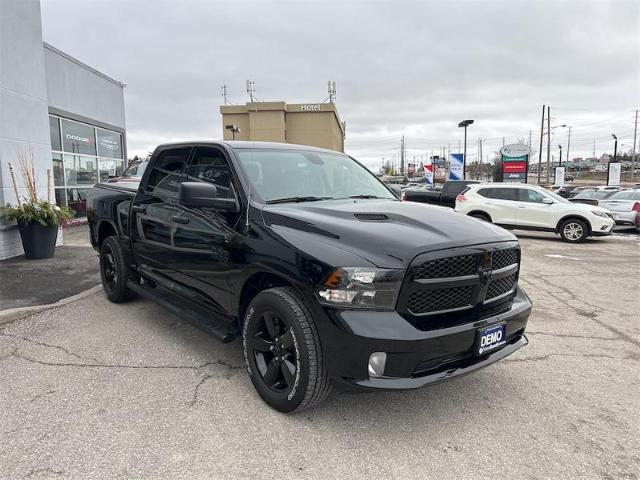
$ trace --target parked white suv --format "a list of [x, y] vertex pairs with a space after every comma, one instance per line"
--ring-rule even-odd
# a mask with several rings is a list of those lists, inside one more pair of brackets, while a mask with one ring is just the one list
[[495, 183], [491, 184], [471, 184], [457, 197], [455, 211], [509, 228], [555, 232], [564, 240], [570, 242], [581, 242], [591, 235], [609, 235], [615, 223], [610, 212], [600, 207], [570, 202], [556, 194], [534, 185], [507, 183]]

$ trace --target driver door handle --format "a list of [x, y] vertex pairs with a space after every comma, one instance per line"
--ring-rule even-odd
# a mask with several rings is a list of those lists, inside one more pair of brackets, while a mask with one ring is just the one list
[[182, 224], [188, 224], [189, 222], [189, 218], [178, 215], [174, 215], [171, 217], [174, 222]]
[[146, 206], [144, 205], [134, 205], [131, 207], [132, 211], [139, 213], [143, 213], [146, 212]]

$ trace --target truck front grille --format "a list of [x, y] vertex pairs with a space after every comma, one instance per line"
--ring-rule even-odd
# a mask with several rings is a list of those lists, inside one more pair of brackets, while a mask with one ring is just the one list
[[482, 311], [496, 307], [501, 299], [511, 299], [515, 294], [519, 272], [520, 250], [516, 242], [502, 243], [460, 248], [420, 255], [416, 257], [409, 268], [398, 299], [397, 311], [405, 316], [418, 317], [425, 317], [421, 323], [429, 322], [429, 318], [445, 315], [456, 313], [455, 318], [465, 319], [464, 311], [477, 311], [480, 319]]

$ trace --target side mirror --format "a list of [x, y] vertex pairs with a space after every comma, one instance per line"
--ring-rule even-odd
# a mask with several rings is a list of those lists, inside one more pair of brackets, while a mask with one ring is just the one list
[[401, 199], [402, 197], [402, 191], [400, 187], [396, 185], [388, 185], [388, 187], [398, 199]]
[[551, 199], [545, 197], [544, 199], [543, 197], [542, 203], [547, 204], [549, 205], [554, 203], [555, 202]]
[[240, 209], [235, 199], [217, 198], [217, 189], [215, 185], [205, 182], [184, 182], [180, 184], [178, 194], [178, 203], [186, 207], [199, 208], [212, 208], [237, 213]]

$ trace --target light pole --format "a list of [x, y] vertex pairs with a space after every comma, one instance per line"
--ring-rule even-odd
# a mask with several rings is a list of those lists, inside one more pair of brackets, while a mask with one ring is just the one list
[[[614, 163], [616, 162], [617, 158], [617, 150], [618, 140], [616, 135], [612, 133], [611, 135], [614, 140], [614, 154], [613, 159]], [[607, 185], [609, 185], [610, 181], [610, 172], [611, 158], [610, 158], [607, 164]]]
[[562, 165], [562, 145], [558, 145], [559, 151], [559, 167], [563, 166]]
[[240, 133], [240, 129], [237, 125], [229, 124], [230, 125], [225, 125], [225, 129], [231, 131], [232, 135], [232, 140], [235, 140], [235, 135], [236, 133]]
[[466, 177], [466, 167], [467, 159], [466, 155], [467, 149], [467, 127], [475, 122], [473, 121], [475, 120], [463, 120], [463, 121], [459, 123], [458, 127], [464, 127], [464, 142], [463, 165], [463, 181]]

